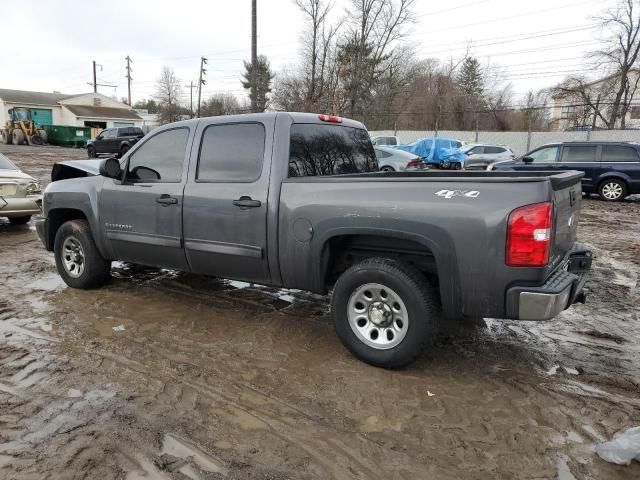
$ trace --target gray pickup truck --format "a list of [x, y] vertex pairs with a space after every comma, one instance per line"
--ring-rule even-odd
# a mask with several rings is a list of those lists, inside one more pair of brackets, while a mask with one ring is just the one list
[[172, 124], [154, 130], [119, 160], [64, 162], [55, 166], [44, 195], [43, 216], [36, 221], [37, 231], [47, 249], [54, 252], [58, 271], [69, 287], [96, 288], [109, 280], [111, 261], [116, 260], [327, 294], [330, 290], [336, 331], [345, 346], [358, 358], [381, 367], [400, 367], [416, 359], [434, 338], [437, 318], [486, 317], [546, 321], [584, 297], [583, 286], [591, 264], [591, 253], [575, 242], [581, 199], [580, 172], [461, 172], [435, 171], [408, 173], [379, 172], [371, 142], [363, 124], [338, 117], [296, 113], [268, 113], [196, 119]]

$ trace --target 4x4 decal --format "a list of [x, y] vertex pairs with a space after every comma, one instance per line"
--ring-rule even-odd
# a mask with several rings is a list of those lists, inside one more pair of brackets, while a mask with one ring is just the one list
[[454, 197], [459, 197], [476, 198], [480, 195], [480, 191], [466, 190], [441, 190], [437, 192], [436, 191], [435, 195], [446, 198], [446, 199], [450, 199]]

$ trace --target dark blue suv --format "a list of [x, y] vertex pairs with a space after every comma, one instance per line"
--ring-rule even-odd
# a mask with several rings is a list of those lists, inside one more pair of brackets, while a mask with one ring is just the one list
[[520, 171], [533, 170], [576, 170], [585, 172], [582, 182], [582, 188], [584, 193], [597, 193], [604, 201], [621, 201], [629, 195], [640, 193], [640, 144], [625, 142], [565, 142], [545, 145], [538, 148], [521, 157], [511, 160], [497, 162], [489, 166], [488, 170], [516, 170]]

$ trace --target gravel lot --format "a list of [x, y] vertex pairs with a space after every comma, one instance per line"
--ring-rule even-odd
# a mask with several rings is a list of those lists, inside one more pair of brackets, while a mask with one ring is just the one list
[[[433, 349], [411, 368], [391, 372], [368, 366], [352, 358], [335, 337], [325, 297], [114, 263], [112, 284], [97, 291], [67, 289], [56, 273], [52, 254], [43, 249], [32, 226], [13, 227], [0, 218], [0, 466], [1, 479], [344, 479], [640, 479], [640, 462], [627, 467], [604, 463], [593, 451], [594, 445], [629, 427], [640, 425], [640, 197], [616, 205], [585, 198], [578, 237], [593, 248], [595, 258], [587, 304], [574, 307], [552, 322], [536, 323], [489, 320], [442, 333]], [[86, 158], [86, 151], [47, 147], [0, 146], [0, 150], [27, 172], [46, 182], [54, 160]]]

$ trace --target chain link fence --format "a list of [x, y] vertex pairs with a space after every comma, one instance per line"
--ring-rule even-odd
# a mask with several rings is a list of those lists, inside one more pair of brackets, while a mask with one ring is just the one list
[[402, 144], [414, 142], [421, 138], [438, 136], [444, 138], [450, 138], [469, 143], [482, 143], [509, 146], [516, 155], [522, 155], [533, 149], [545, 144], [557, 142], [580, 141], [621, 141], [640, 142], [640, 130], [611, 130], [560, 132], [509, 132], [471, 131], [418, 131], [400, 130], [396, 132], [390, 130], [369, 132], [371, 136], [397, 136]]

